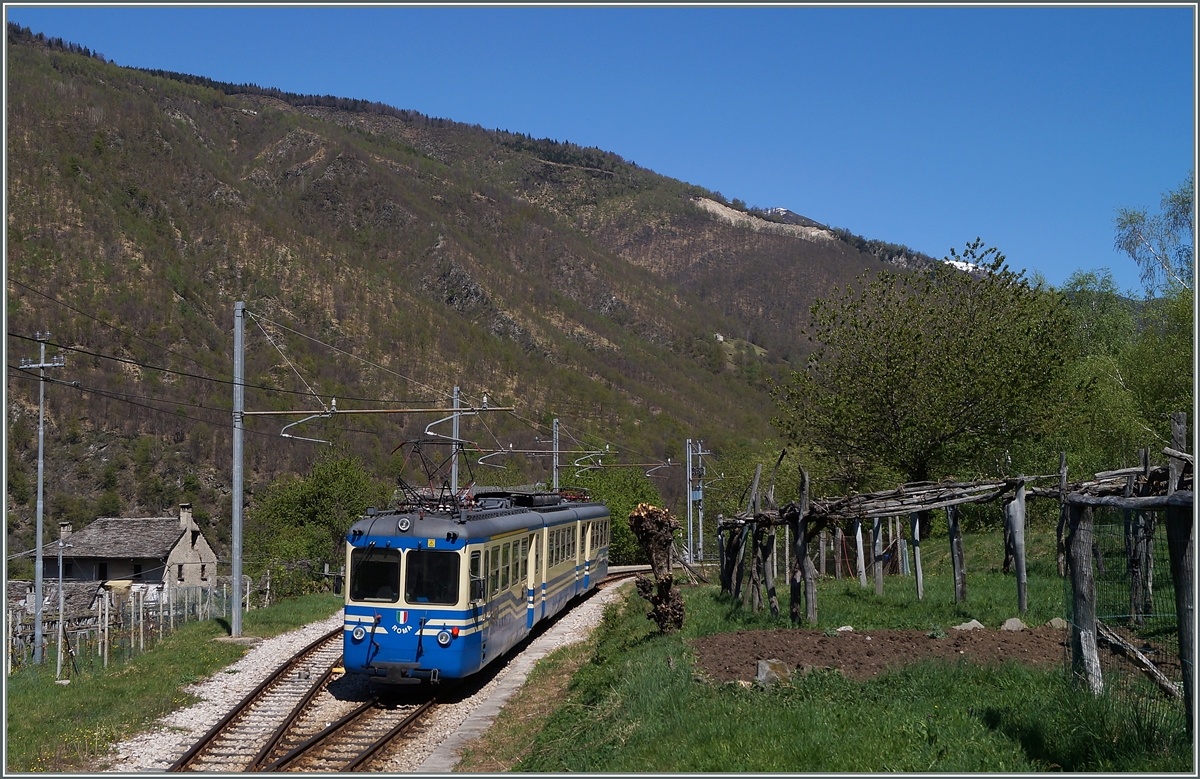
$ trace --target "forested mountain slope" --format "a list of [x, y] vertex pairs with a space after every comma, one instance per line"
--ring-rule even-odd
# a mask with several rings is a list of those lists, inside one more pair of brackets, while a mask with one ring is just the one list
[[[448, 405], [451, 386], [460, 385], [469, 403], [516, 406], [519, 417], [498, 412], [466, 421], [463, 434], [487, 446], [542, 447], [554, 415], [589, 447], [612, 441], [626, 462], [680, 457], [685, 437], [725, 441], [767, 436], [772, 409], [763, 381], [800, 357], [798, 332], [811, 299], [881, 263], [843, 241], [768, 231], [721, 219], [702, 205], [721, 196], [650, 172], [612, 154], [346, 100], [305, 98], [124, 68], [10, 30], [8, 54], [8, 364], [38, 356], [34, 332], [51, 331], [49, 354], [62, 352], [67, 364], [47, 374], [78, 386], [48, 385], [46, 493], [50, 527], [63, 518], [78, 526], [100, 514], [155, 514], [190, 500], [219, 542], [228, 513], [233, 303], [248, 304], [246, 409], [321, 409], [308, 388], [342, 409]], [[19, 550], [32, 544], [38, 382], [10, 367], [8, 386], [9, 544]], [[342, 444], [390, 479], [402, 468], [399, 442], [420, 435], [434, 414], [320, 419], [290, 432]], [[250, 493], [278, 474], [302, 470], [323, 445], [277, 437], [292, 418], [249, 420], [245, 459]], [[714, 333], [750, 340], [760, 349], [730, 350], [715, 342]], [[548, 461], [519, 462], [530, 478], [545, 477]]]

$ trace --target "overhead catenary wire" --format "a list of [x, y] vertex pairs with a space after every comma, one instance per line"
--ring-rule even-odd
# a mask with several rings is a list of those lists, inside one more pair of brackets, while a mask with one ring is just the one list
[[[127, 398], [132, 397], [142, 397], [127, 395], [100, 388], [86, 387], [78, 383], [47, 378], [45, 382], [56, 384], [78, 390], [83, 393], [106, 398], [173, 417], [179, 417], [198, 422], [203, 422], [215, 427], [232, 429], [232, 423], [180, 414], [176, 411], [139, 403]], [[380, 435], [378, 431], [322, 425], [317, 425], [323, 429], [370, 435]], [[177, 406], [189, 406], [224, 413], [228, 410], [164, 399], [157, 402], [171, 403]], [[250, 434], [273, 439], [278, 436], [274, 433], [245, 429]], [[35, 381], [39, 379], [22, 375], [12, 377]], [[9, 369], [22, 370], [9, 365]]]
[[438, 394], [443, 398], [450, 398], [452, 394], [431, 386], [366, 359], [324, 342], [316, 338], [295, 330], [279, 322], [255, 314], [247, 309], [246, 314], [256, 320], [261, 320], [325, 347], [396, 377]]
[[[260, 327], [274, 347], [282, 351], [261, 326], [262, 322], [268, 323], [337, 352], [429, 390], [444, 397], [449, 397], [450, 393], [435, 388], [373, 362], [365, 359], [313, 337], [295, 330], [283, 324], [247, 311], [248, 315], [260, 322]], [[216, 378], [150, 364], [129, 358], [119, 357], [58, 343], [47, 342], [50, 346], [102, 359], [106, 359], [146, 369], [218, 384], [233, 385], [232, 379]], [[290, 390], [264, 385], [250, 384], [243, 382], [242, 387], [280, 394], [310, 396], [317, 397], [324, 410], [329, 411], [315, 391], [300, 377], [301, 381], [305, 384], [307, 391]], [[130, 401], [116, 393], [96, 388], [89, 388], [87, 392], [156, 411], [160, 413], [173, 413]], [[510, 409], [504, 409], [515, 418], [537, 433], [546, 433], [545, 426], [535, 421], [521, 415]], [[345, 397], [344, 399], [372, 403], [402, 402], [431, 403], [436, 402], [423, 399], [402, 401], [374, 398]], [[316, 425], [321, 428], [361, 433], [371, 435], [378, 435], [377, 431], [370, 431], [346, 428], [331, 427], [326, 425]], [[572, 433], [563, 425], [561, 430], [582, 449], [587, 445]], [[184, 358], [195, 361], [152, 342], [139, 337], [139, 339], [155, 347]], [[629, 449], [599, 436], [595, 436], [606, 446], [617, 446], [619, 451]], [[487, 424], [483, 423], [485, 428], [491, 436], [499, 449], [503, 448], [498, 438]], [[177, 405], [187, 405], [198, 408], [212, 408], [197, 404], [185, 404], [178, 401], [166, 399], [161, 402], [168, 402]], [[8, 336], [32, 342], [36, 339], [9, 331]], [[627, 450], [645, 460], [655, 459], [645, 453]], [[202, 421], [222, 427], [231, 427], [231, 425], [204, 419]], [[61, 302], [39, 292], [55, 302]], [[121, 332], [125, 332], [114, 326], [108, 325]], [[33, 291], [37, 292], [26, 285], [21, 285]], [[78, 309], [62, 304], [72, 310]], [[78, 312], [93, 319], [84, 312]], [[222, 412], [226, 409], [212, 409]], [[472, 404], [473, 408], [482, 404]], [[96, 319], [102, 324], [108, 324]], [[288, 365], [294, 368], [288, 360]]]
[[260, 330], [271, 344], [275, 347], [285, 362], [292, 370], [310, 393], [318, 402], [324, 411], [329, 410], [323, 399], [317, 394], [303, 377], [291, 361], [283, 350], [274, 340], [263, 326], [263, 321], [250, 314], [251, 318], [254, 319]]

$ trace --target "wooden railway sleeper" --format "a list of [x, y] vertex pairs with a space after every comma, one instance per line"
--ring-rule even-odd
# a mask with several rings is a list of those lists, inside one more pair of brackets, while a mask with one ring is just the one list
[[378, 693], [376, 695], [326, 727], [324, 729], [290, 750], [284, 755], [261, 769], [264, 772], [274, 772], [279, 771], [298, 757], [310, 750], [328, 737], [334, 734], [347, 724], [374, 706], [379, 700]]
[[341, 625], [318, 638], [305, 647], [291, 659], [282, 664], [250, 693], [232, 710], [219, 721], [198, 741], [168, 768], [168, 772], [182, 772], [205, 747], [209, 746], [228, 725], [262, 696], [264, 692], [276, 682], [301, 659], [313, 652], [322, 644], [342, 632], [345, 628]]
[[332, 676], [334, 667], [342, 664], [343, 660], [339, 657], [338, 661], [328, 668], [317, 682], [313, 685], [302, 699], [297, 702], [289, 714], [276, 730], [272, 736], [263, 746], [253, 760], [244, 770], [249, 771], [258, 771], [268, 756], [276, 747], [317, 694], [326, 687]]
[[436, 698], [431, 698], [416, 709], [390, 730], [381, 738], [361, 753], [353, 760], [338, 771], [341, 772], [353, 772], [383, 747], [389, 743], [395, 738], [409, 729], [431, 708], [436, 704]]

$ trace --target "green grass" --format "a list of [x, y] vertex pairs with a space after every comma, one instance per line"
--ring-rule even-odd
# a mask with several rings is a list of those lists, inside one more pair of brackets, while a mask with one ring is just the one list
[[[596, 653], [575, 677], [561, 706], [538, 736], [530, 753], [512, 770], [594, 772], [816, 772], [855, 771], [1025, 772], [1055, 770], [1112, 771], [1192, 771], [1191, 746], [1180, 721], [1153, 722], [1107, 696], [1096, 698], [1072, 684], [1062, 670], [1034, 670], [1015, 663], [983, 667], [972, 664], [928, 661], [860, 683], [820, 670], [773, 690], [699, 682], [686, 639], [723, 631], [787, 626], [787, 591], [780, 591], [782, 618], [747, 613], [711, 586], [684, 588], [688, 616], [682, 633], [663, 637], [644, 616], [648, 606], [635, 595], [610, 608], [596, 636]], [[935, 553], [923, 603], [917, 604], [912, 578], [887, 577], [883, 599], [851, 582], [821, 581], [819, 592], [821, 628], [850, 624], [859, 629], [942, 629], [974, 617], [993, 629], [1016, 613], [1015, 581], [987, 565], [991, 547], [999, 569], [1000, 534], [968, 537], [968, 602], [954, 605], [951, 577], [939, 571]], [[1025, 621], [1034, 626], [1062, 613], [1063, 583], [1053, 572], [1053, 532], [1048, 546], [1030, 565], [1030, 609]]]
[[[89, 761], [106, 753], [109, 746], [149, 727], [158, 718], [195, 700], [182, 687], [207, 677], [242, 657], [247, 647], [211, 640], [230, 633], [225, 619], [188, 623], [153, 649], [121, 665], [110, 666], [107, 672], [78, 676], [68, 685], [54, 684], [54, 663], [19, 671], [7, 679], [7, 739], [6, 772], [67, 771], [85, 767]], [[340, 597], [321, 593], [294, 599], [243, 614], [243, 634], [271, 637], [331, 615], [341, 607]]]

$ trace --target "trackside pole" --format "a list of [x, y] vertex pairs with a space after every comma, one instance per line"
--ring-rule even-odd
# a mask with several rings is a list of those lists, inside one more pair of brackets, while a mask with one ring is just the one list
[[[244, 409], [244, 328], [245, 302], [237, 301], [234, 307], [234, 379], [233, 420], [232, 535], [232, 589], [239, 594], [242, 590], [242, 517], [243, 495], [243, 431]], [[240, 601], [238, 606], [232, 609], [231, 634], [234, 638], [242, 635], [242, 611]]]

